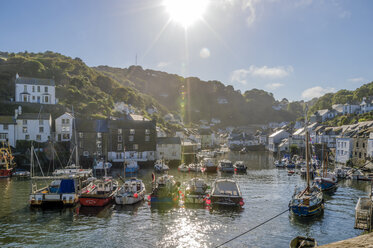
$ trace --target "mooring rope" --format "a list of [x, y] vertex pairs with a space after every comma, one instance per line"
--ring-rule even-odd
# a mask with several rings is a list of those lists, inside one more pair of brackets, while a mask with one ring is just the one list
[[216, 248], [220, 247], [234, 240], [243, 235], [248, 233], [265, 224], [272, 220], [289, 211], [289, 209], [287, 209], [282, 212], [261, 223], [246, 231], [234, 237], [227, 241], [226, 241], [223, 243], [215, 247]]

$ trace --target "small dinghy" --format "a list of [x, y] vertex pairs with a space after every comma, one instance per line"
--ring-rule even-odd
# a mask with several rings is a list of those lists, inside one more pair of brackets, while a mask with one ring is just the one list
[[178, 171], [183, 172], [189, 172], [190, 170], [189, 166], [184, 163], [182, 163], [182, 164], [178, 166]]
[[306, 248], [317, 247], [317, 243], [315, 239], [313, 238], [301, 236], [297, 236], [297, 237], [293, 239], [290, 243], [289, 247], [292, 248]]
[[245, 173], [247, 170], [247, 168], [243, 161], [236, 161], [233, 166], [234, 167], [234, 171], [237, 172]]
[[169, 170], [169, 166], [165, 164], [164, 160], [157, 160], [154, 166], [155, 171], [158, 172], [162, 172], [167, 171]]
[[189, 181], [188, 182], [185, 189], [185, 197], [184, 202], [187, 204], [203, 204], [205, 203], [205, 199], [207, 194], [206, 191], [208, 187], [204, 180], [199, 178], [194, 178]]

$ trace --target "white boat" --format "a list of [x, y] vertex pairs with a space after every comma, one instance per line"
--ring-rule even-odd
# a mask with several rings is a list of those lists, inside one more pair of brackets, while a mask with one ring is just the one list
[[189, 166], [184, 163], [182, 163], [182, 164], [178, 166], [178, 171], [183, 172], [189, 172], [190, 170]]
[[111, 169], [112, 165], [110, 162], [99, 161], [98, 163], [97, 161], [93, 167], [93, 169], [97, 171], [98, 170], [105, 170], [109, 171]]
[[118, 191], [115, 196], [115, 200], [116, 204], [121, 205], [131, 205], [141, 201], [144, 200], [146, 191], [144, 183], [140, 179], [132, 178], [130, 180], [126, 180], [119, 190]]
[[202, 168], [201, 164], [197, 163], [192, 163], [187, 167], [189, 167], [189, 171], [196, 172], [201, 172], [201, 168]]
[[215, 172], [217, 171], [217, 167], [211, 158], [206, 157], [204, 158], [203, 159], [201, 163], [202, 171], [205, 172]]
[[76, 166], [73, 164], [71, 165], [66, 167], [62, 169], [57, 169], [51, 174], [54, 176], [74, 176], [78, 176], [87, 178], [92, 176], [92, 169], [81, 169], [81, 168]]
[[206, 199], [206, 195], [207, 195], [206, 191], [208, 187], [204, 180], [199, 178], [193, 178], [186, 184], [185, 193], [185, 198], [184, 200], [186, 204], [204, 204]]
[[157, 160], [154, 166], [155, 171], [158, 172], [162, 172], [167, 171], [169, 170], [169, 166], [165, 164], [164, 160]]
[[234, 172], [234, 170], [233, 163], [229, 160], [220, 160], [218, 164], [218, 170], [222, 172]]

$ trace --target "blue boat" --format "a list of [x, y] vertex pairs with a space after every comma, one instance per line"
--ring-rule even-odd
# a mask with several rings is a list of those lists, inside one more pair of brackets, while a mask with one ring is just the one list
[[[324, 158], [322, 168], [323, 168], [322, 175], [317, 175], [319, 176], [315, 177], [314, 182], [322, 191], [328, 191], [336, 189], [337, 185], [337, 178], [334, 174], [330, 173], [329, 174], [327, 170], [328, 160], [328, 156], [327, 152], [324, 152], [323, 156]], [[324, 149], [325, 145], [323, 145], [323, 147]]]
[[307, 129], [306, 131], [306, 164], [307, 172], [306, 170], [307, 181], [307, 185], [304, 190], [300, 190], [296, 189], [289, 204], [289, 211], [296, 216], [301, 217], [306, 217], [315, 215], [323, 212], [324, 206], [323, 194], [321, 190], [318, 186], [314, 184], [310, 188], [310, 180], [309, 157], [309, 134]]
[[127, 161], [126, 160], [125, 172], [130, 174], [137, 173], [139, 169], [139, 167], [137, 161], [131, 160]]

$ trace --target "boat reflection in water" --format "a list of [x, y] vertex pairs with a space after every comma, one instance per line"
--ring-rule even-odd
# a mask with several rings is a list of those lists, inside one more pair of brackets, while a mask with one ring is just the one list
[[98, 207], [84, 206], [80, 206], [76, 208], [76, 211], [77, 215], [92, 216], [94, 216], [102, 218], [106, 218], [111, 216], [112, 214], [112, 210], [113, 206], [114, 205], [110, 204], [103, 207]]

